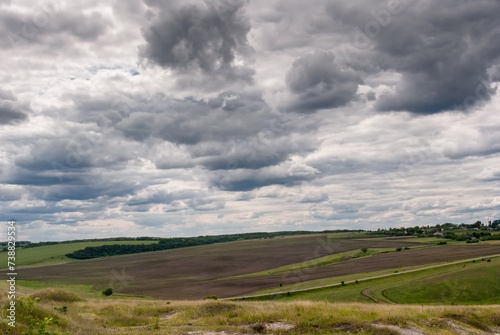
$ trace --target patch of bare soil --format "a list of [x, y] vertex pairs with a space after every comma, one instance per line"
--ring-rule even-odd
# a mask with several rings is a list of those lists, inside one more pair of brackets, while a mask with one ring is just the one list
[[372, 324], [373, 327], [380, 329], [389, 329], [397, 332], [402, 335], [425, 335], [425, 333], [421, 331], [416, 328], [404, 328], [397, 326], [393, 325], [379, 324]]

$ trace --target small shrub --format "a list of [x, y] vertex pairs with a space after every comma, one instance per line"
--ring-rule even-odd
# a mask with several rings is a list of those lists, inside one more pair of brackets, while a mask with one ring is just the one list
[[251, 327], [255, 332], [260, 333], [264, 332], [266, 329], [265, 325], [261, 322], [260, 322], [256, 324]]
[[491, 262], [491, 259], [488, 259], [487, 262]]
[[345, 284], [345, 282], [343, 281], [341, 281], [341, 285], [344, 286]]
[[[36, 311], [35, 303], [39, 302], [41, 300], [38, 298], [32, 299], [29, 297], [20, 297], [20, 299], [15, 301], [18, 308], [19, 316], [21, 316], [24, 322], [23, 322], [27, 327], [27, 331], [22, 334], [25, 335], [59, 335], [59, 332], [52, 332], [47, 329], [53, 325], [58, 324], [58, 320], [56, 320], [52, 317], [46, 317], [42, 318]], [[67, 331], [64, 335], [68, 335]]]
[[279, 287], [283, 287], [283, 283], [280, 283]]
[[362, 248], [362, 251], [365, 255], [367, 253], [368, 249], [369, 248], [364, 247], [366, 248]]
[[440, 241], [436, 244], [439, 245], [445, 245], [448, 243], [445, 241]]
[[359, 281], [357, 280], [354, 282], [357, 284], [359, 284]]
[[403, 248], [401, 247], [399, 247], [395, 249], [397, 250], [395, 251], [399, 252], [403, 250]]
[[156, 315], [153, 321], [153, 325], [151, 326], [151, 330], [158, 330], [160, 329], [159, 325], [160, 319], [159, 315]]
[[108, 288], [102, 291], [102, 293], [103, 295], [107, 296], [111, 296], [113, 294], [113, 290], [112, 288]]
[[217, 296], [215, 295], [211, 295], [204, 297], [204, 300], [217, 300]]
[[404, 250], [410, 250], [410, 248], [409, 247], [405, 247]]

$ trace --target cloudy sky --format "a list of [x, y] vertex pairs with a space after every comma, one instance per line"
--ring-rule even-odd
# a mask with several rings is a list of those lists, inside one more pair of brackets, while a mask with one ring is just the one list
[[500, 1], [431, 0], [351, 1], [230, 0], [212, 1], [115, 0], [106, 2], [87, 0], [0, 0], [0, 209], [4, 221], [16, 218], [22, 239], [37, 241], [118, 236], [186, 236], [256, 231], [344, 229], [367, 229], [500, 219], [500, 77]]

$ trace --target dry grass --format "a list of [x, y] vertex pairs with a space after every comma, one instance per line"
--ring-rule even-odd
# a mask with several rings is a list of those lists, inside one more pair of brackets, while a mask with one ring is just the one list
[[49, 289], [44, 289], [35, 293], [30, 296], [33, 299], [37, 297], [44, 301], [63, 302], [72, 302], [81, 301], [81, 298], [75, 294], [61, 289], [53, 288], [47, 288]]
[[[61, 301], [53, 297], [74, 297], [71, 293], [58, 290], [46, 290], [34, 295], [42, 298], [37, 308], [39, 315], [53, 316], [61, 322], [52, 330], [67, 331], [73, 335], [90, 334], [187, 334], [194, 332], [222, 334], [254, 334], [258, 333], [279, 334], [398, 334], [398, 329], [416, 329], [422, 333], [442, 333], [457, 334], [464, 329], [473, 329], [488, 332], [500, 327], [499, 306], [429, 306], [383, 305], [352, 303], [333, 303], [300, 301], [290, 302], [237, 302], [215, 301], [178, 301], [150, 300], [89, 299], [82, 301], [67, 300]], [[22, 324], [14, 330], [2, 323], [0, 329], [1, 334], [22, 334]], [[66, 312], [59, 311], [62, 306], [68, 307]]]

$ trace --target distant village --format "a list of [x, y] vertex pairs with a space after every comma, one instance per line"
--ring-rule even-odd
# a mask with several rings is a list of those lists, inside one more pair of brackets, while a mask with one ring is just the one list
[[369, 234], [391, 236], [416, 236], [421, 238], [430, 237], [434, 237], [459, 241], [465, 241], [469, 243], [478, 243], [479, 241], [496, 240], [500, 240], [500, 220], [494, 220], [484, 224], [480, 221], [470, 224], [461, 223], [461, 224], [446, 223], [433, 226], [422, 226], [381, 229], [371, 232]]

